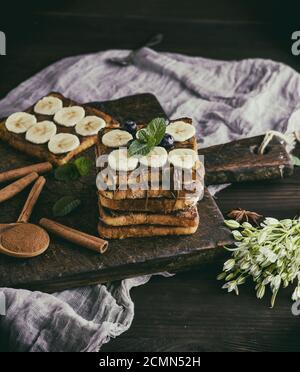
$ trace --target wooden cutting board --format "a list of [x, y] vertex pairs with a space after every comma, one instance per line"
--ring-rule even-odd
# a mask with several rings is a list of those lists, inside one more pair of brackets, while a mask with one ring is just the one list
[[[223, 253], [222, 246], [232, 242], [230, 232], [223, 226], [223, 218], [215, 202], [206, 189], [205, 198], [199, 202], [200, 227], [194, 235], [178, 237], [178, 236], [116, 240], [110, 242], [108, 251], [103, 255], [88, 251], [58, 238], [52, 237], [50, 247], [46, 253], [41, 256], [32, 259], [20, 260], [0, 255], [0, 287], [4, 286], [49, 291], [49, 292], [121, 279], [139, 275], [167, 271], [174, 272], [205, 262], [215, 256]], [[97, 234], [98, 211], [95, 181], [96, 172], [78, 181], [67, 184], [55, 180], [52, 174], [46, 175], [47, 183], [35, 209], [31, 221], [36, 222], [42, 217], [53, 218], [51, 210], [53, 205], [58, 198], [67, 194], [78, 196], [82, 201], [82, 206], [70, 215], [57, 220], [62, 223], [91, 234]], [[167, 116], [154, 96], [150, 94], [143, 94], [94, 105], [121, 120], [129, 114], [138, 120], [149, 121], [156, 116]], [[0, 172], [34, 163], [35, 161], [11, 148], [4, 143], [0, 143]], [[12, 200], [2, 204], [0, 208], [0, 223], [15, 221], [29, 191], [28, 189]], [[94, 150], [90, 149], [85, 154], [94, 161], [95, 156]]]

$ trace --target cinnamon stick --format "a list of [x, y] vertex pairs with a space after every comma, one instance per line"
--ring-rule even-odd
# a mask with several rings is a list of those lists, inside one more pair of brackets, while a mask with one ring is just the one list
[[49, 219], [42, 218], [39, 223], [44, 229], [51, 233], [71, 242], [79, 245], [88, 249], [95, 251], [99, 253], [103, 253], [107, 250], [108, 246], [108, 242], [102, 239], [82, 232], [71, 228], [56, 222]]
[[31, 183], [35, 181], [38, 177], [38, 174], [35, 172], [33, 172], [20, 179], [0, 190], [0, 203], [12, 198], [13, 197], [19, 193]]
[[43, 162], [45, 163], [40, 163], [8, 171], [1, 173], [0, 174], [0, 182], [4, 182], [8, 181], [15, 180], [33, 172], [35, 172], [39, 174], [43, 174], [52, 170], [53, 168], [52, 164], [48, 162]]
[[17, 222], [28, 222], [32, 213], [34, 207], [45, 184], [46, 183], [46, 179], [42, 176], [40, 176], [35, 183], [29, 195]]

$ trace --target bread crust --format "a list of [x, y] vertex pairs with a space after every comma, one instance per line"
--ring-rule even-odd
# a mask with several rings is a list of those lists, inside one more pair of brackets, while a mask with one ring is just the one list
[[118, 239], [146, 237], [160, 236], [177, 235], [190, 235], [195, 233], [198, 229], [198, 225], [190, 227], [167, 226], [149, 225], [140, 225], [132, 226], [116, 227], [108, 226], [101, 222], [99, 222], [98, 227], [98, 232], [101, 237], [105, 239]]
[[117, 200], [109, 199], [99, 195], [99, 202], [103, 207], [114, 210], [125, 211], [150, 212], [154, 213], [157, 212], [165, 214], [173, 212], [179, 210], [184, 210], [190, 207], [196, 206], [199, 197], [195, 197], [180, 199], [152, 198], [146, 199], [138, 199], [130, 200], [132, 199]]
[[101, 222], [108, 226], [119, 226], [142, 225], [156, 225], [186, 227], [193, 227], [197, 226], [199, 222], [199, 218], [198, 211], [196, 207], [192, 207], [187, 209], [183, 211], [179, 211], [168, 214], [158, 213], [129, 212], [117, 212], [109, 210], [99, 205], [100, 219]]

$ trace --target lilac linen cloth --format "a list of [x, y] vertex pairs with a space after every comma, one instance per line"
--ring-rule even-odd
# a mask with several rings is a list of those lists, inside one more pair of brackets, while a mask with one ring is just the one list
[[[300, 75], [289, 67], [269, 60], [254, 59], [230, 62], [218, 61], [167, 53], [157, 53], [153, 50], [144, 48], [135, 55], [133, 65], [126, 67], [119, 67], [108, 63], [107, 58], [124, 56], [129, 52], [112, 50], [94, 54], [67, 58], [50, 66], [23, 83], [7, 95], [0, 103], [0, 116], [2, 117], [26, 108], [50, 91], [57, 91], [79, 102], [103, 101], [133, 94], [149, 92], [156, 95], [170, 118], [186, 116], [192, 117], [197, 128], [198, 141], [202, 147], [226, 142], [240, 138], [264, 133], [271, 129], [282, 132], [299, 130], [300, 114]], [[4, 288], [0, 289], [0, 300], [6, 299], [6, 316], [0, 316], [0, 333], [7, 341], [11, 350], [26, 351], [96, 351], [112, 337], [118, 336], [130, 327], [134, 316], [134, 305], [130, 297], [130, 288], [147, 283], [151, 276], [145, 276], [107, 285], [100, 285], [65, 291], [51, 295], [42, 293]]]

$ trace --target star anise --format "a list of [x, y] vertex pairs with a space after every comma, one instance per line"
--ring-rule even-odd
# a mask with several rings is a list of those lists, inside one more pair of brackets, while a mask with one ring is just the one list
[[264, 217], [263, 216], [255, 212], [248, 211], [240, 208], [233, 210], [227, 214], [228, 217], [233, 219], [239, 222], [251, 222], [256, 224], [257, 226], [258, 224], [260, 219]]

